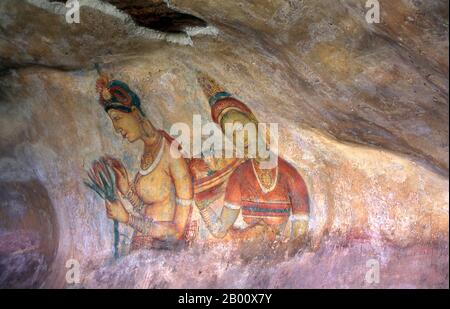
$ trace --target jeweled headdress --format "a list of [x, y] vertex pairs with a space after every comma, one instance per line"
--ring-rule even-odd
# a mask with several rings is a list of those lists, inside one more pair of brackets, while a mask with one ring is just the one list
[[230, 97], [231, 97], [231, 94], [229, 93], [221, 86], [211, 77], [207, 74], [203, 72], [198, 71], [197, 74], [197, 80], [201, 87], [205, 95], [208, 99], [211, 107], [219, 100], [223, 98]]
[[[103, 75], [98, 78], [97, 83], [97, 88], [100, 94], [99, 100], [100, 105], [104, 108], [107, 113], [109, 109], [114, 109], [129, 113], [131, 112], [133, 106], [138, 109], [142, 116], [146, 116], [145, 115], [141, 108], [141, 103], [139, 98], [136, 93], [131, 90], [127, 84], [121, 81], [117, 80], [111, 80], [110, 82], [108, 76]], [[105, 91], [107, 92], [105, 95]]]
[[221, 86], [211, 77], [207, 74], [203, 72], [197, 71], [197, 80], [209, 102], [211, 109], [211, 114], [213, 121], [219, 124], [222, 117], [227, 111], [232, 110], [237, 110], [252, 117], [256, 119], [251, 110], [242, 102], [232, 97], [232, 95], [228, 92]]

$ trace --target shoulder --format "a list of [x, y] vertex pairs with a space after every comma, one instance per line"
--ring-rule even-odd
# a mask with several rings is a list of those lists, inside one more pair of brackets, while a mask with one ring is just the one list
[[168, 141], [164, 139], [163, 142], [163, 151], [164, 155], [163, 156], [167, 162], [168, 162], [169, 166], [174, 167], [188, 168], [186, 161], [187, 160], [183, 157], [183, 153], [176, 148], [178, 147], [172, 147], [172, 144]]
[[283, 158], [279, 157], [278, 160], [279, 169], [290, 173], [297, 172], [295, 168], [295, 167], [285, 160]]
[[239, 181], [242, 179], [248, 178], [248, 173], [251, 172], [251, 162], [250, 160], [246, 160], [235, 169], [232, 173], [230, 177], [229, 182], [234, 182]]
[[248, 172], [249, 170], [250, 172], [252, 167], [251, 164], [251, 160], [246, 160], [238, 166], [232, 174], [233, 175], [241, 175]]
[[282, 175], [285, 175], [292, 179], [294, 179], [297, 181], [299, 180], [303, 182], [303, 179], [300, 174], [295, 167], [285, 160], [280, 157], [278, 162], [279, 166], [279, 170]]

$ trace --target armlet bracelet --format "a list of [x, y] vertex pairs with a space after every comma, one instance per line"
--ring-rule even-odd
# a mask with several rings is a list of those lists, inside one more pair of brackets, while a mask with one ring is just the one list
[[125, 197], [131, 204], [135, 210], [139, 213], [141, 213], [144, 208], [145, 204], [137, 195], [134, 190], [133, 186], [130, 186], [129, 190], [128, 191], [125, 195]]
[[289, 218], [289, 219], [291, 222], [300, 221], [308, 221], [309, 219], [309, 215], [305, 214], [292, 214]]
[[228, 203], [230, 202], [225, 202], [224, 204], [224, 208], [225, 207], [232, 210], [240, 210], [241, 206], [236, 204]]
[[192, 205], [193, 200], [191, 199], [187, 200], [187, 199], [176, 198], [176, 204], [183, 207], [187, 207]]

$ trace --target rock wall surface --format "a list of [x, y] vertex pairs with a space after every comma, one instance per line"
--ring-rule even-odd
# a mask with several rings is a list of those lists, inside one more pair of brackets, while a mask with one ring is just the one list
[[[0, 3], [0, 145], [0, 177], [2, 204], [0, 251], [10, 265], [10, 256], [19, 254], [18, 270], [0, 274], [0, 286], [67, 287], [65, 262], [70, 258], [80, 261], [83, 271], [81, 287], [187, 287], [195, 275], [198, 287], [370, 287], [363, 279], [368, 259], [379, 259], [384, 276], [377, 287], [448, 287], [448, 207], [448, 1], [380, 1], [382, 23], [370, 25], [365, 20], [365, 1], [352, 0], [290, 1], [216, 1], [210, 0], [166, 1], [167, 8], [205, 21], [196, 31], [186, 26], [183, 31], [171, 32], [146, 28], [114, 7], [114, 1], [90, 1], [90, 5], [81, 6], [81, 24], [66, 24], [63, 4], [37, 0], [6, 1]], [[112, 223], [106, 217], [102, 202], [83, 186], [82, 180], [91, 161], [106, 153], [122, 158], [129, 169], [136, 172], [140, 147], [129, 144], [116, 135], [106, 115], [97, 102], [95, 63], [99, 63], [104, 71], [125, 82], [139, 95], [148, 118], [158, 127], [167, 130], [176, 122], [192, 123], [192, 114], [200, 114], [205, 121], [210, 121], [208, 104], [196, 80], [195, 70], [207, 72], [250, 107], [261, 121], [279, 123], [281, 155], [296, 167], [306, 181], [311, 197], [312, 217], [310, 249], [293, 257], [281, 256], [277, 253], [242, 252], [233, 247], [219, 247], [206, 252], [200, 247], [181, 252], [139, 252], [112, 262]], [[35, 258], [43, 270], [35, 271], [35, 277], [23, 274]], [[38, 256], [26, 259], [21, 252], [23, 245]], [[8, 221], [16, 216], [24, 228], [12, 228]], [[25, 213], [44, 209], [39, 216], [27, 220]], [[27, 241], [27, 233], [40, 240]], [[129, 236], [129, 231], [121, 226], [122, 233]]]

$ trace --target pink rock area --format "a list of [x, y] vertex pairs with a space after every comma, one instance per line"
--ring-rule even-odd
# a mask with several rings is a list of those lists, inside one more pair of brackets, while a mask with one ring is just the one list
[[40, 241], [35, 233], [27, 231], [10, 232], [4, 231], [0, 231], [0, 288], [38, 288], [47, 274], [50, 265], [47, 263], [45, 255], [38, 250]]
[[[293, 257], [283, 256], [281, 252], [257, 255], [250, 258], [242, 252], [238, 252], [232, 247], [215, 247], [208, 250], [194, 249], [173, 253], [142, 250], [131, 254], [117, 261], [107, 263], [95, 270], [86, 269], [84, 280], [76, 287], [97, 288], [221, 288], [341, 288], [449, 288], [448, 267], [448, 244], [416, 245], [405, 248], [388, 245], [378, 248], [366, 241], [341, 242], [334, 239], [326, 239], [316, 252], [307, 251], [298, 253]], [[371, 273], [379, 267], [379, 278]]]

